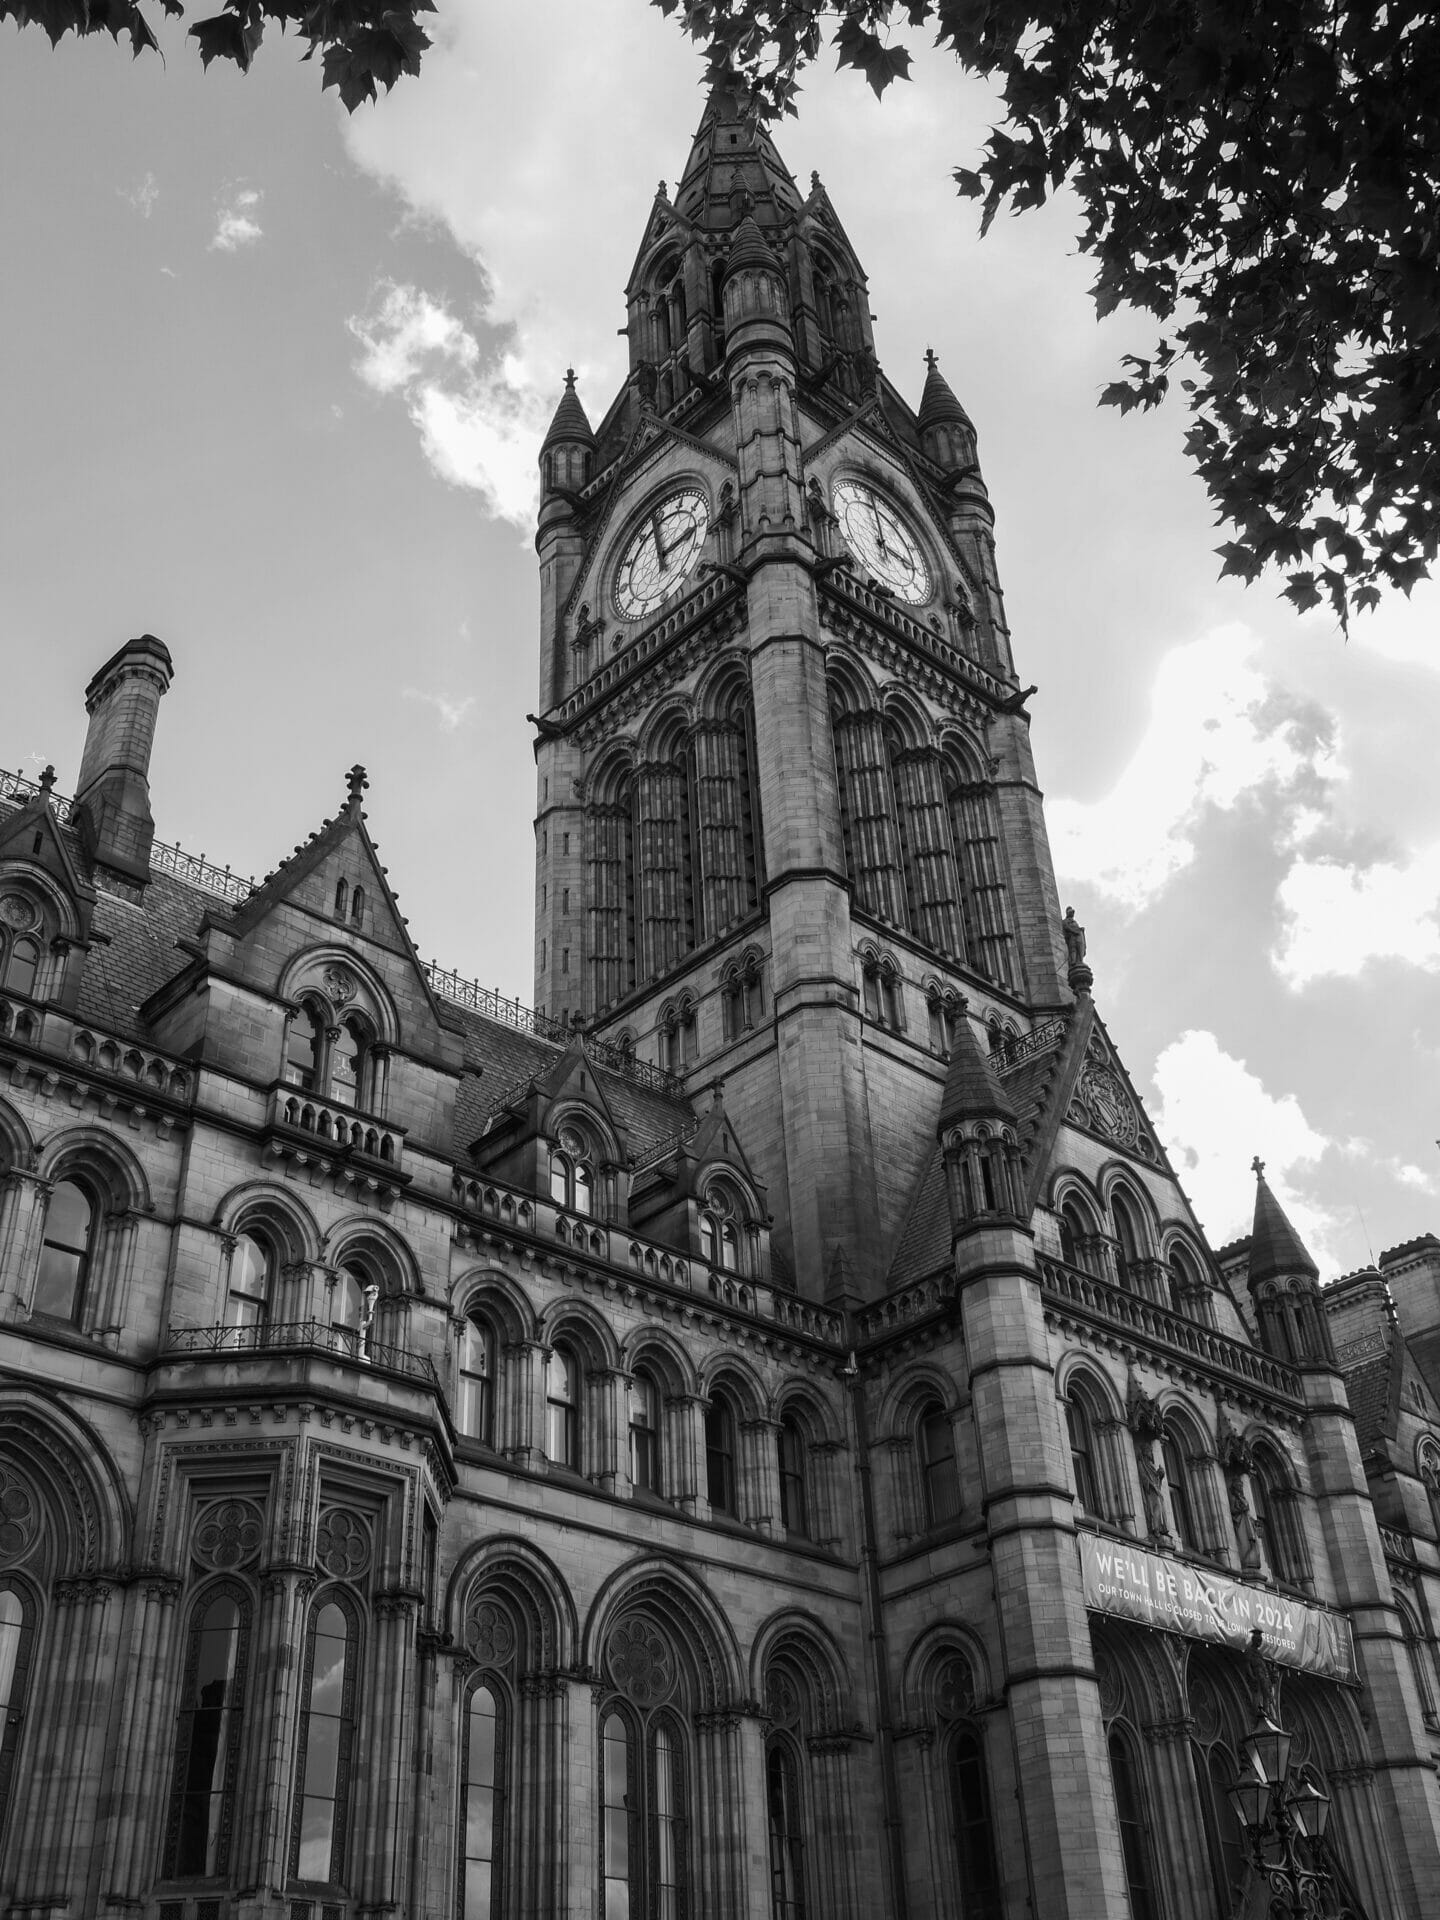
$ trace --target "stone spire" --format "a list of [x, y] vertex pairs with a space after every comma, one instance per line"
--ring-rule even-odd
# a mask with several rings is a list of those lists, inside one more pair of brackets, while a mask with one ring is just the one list
[[750, 113], [745, 93], [734, 80], [722, 79], [712, 87], [676, 194], [675, 209], [690, 225], [722, 233], [736, 226], [745, 210], [752, 211], [759, 227], [772, 230], [798, 215], [803, 201], [794, 180], [762, 123]]
[[1305, 1275], [1318, 1281], [1318, 1268], [1264, 1178], [1264, 1163], [1257, 1157], [1251, 1164], [1257, 1179], [1255, 1209], [1249, 1250], [1248, 1277], [1251, 1285], [1272, 1277]]
[[576, 375], [573, 368], [567, 370], [565, 388], [541, 446], [540, 459], [542, 494], [548, 496], [559, 491], [578, 493], [588, 482], [592, 473], [596, 441], [588, 417], [576, 391]]
[[925, 357], [928, 370], [917, 419], [922, 446], [929, 457], [948, 472], [957, 473], [977, 468], [977, 436], [973, 423], [941, 372], [933, 349], [927, 349]]
[[944, 1164], [953, 1241], [977, 1228], [1020, 1217], [1022, 1186], [1017, 1114], [980, 1049], [962, 997], [955, 1021], [946, 1081], [936, 1125]]
[[936, 1125], [938, 1134], [966, 1121], [984, 1119], [1002, 1120], [1012, 1125], [1018, 1124], [1016, 1112], [997, 1080], [977, 1040], [962, 996], [956, 1018], [944, 1090]]
[[559, 443], [577, 443], [593, 450], [595, 443], [593, 431], [576, 389], [576, 375], [573, 367], [566, 370], [565, 388], [542, 444], [542, 452]]

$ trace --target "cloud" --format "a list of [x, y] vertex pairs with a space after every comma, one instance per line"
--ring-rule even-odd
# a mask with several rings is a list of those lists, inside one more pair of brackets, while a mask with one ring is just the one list
[[1324, 1266], [1340, 1224], [1333, 1212], [1306, 1197], [1299, 1184], [1335, 1144], [1310, 1124], [1293, 1094], [1273, 1095], [1244, 1062], [1224, 1052], [1213, 1032], [1191, 1029], [1160, 1053], [1153, 1076], [1160, 1098], [1155, 1124], [1213, 1245], [1219, 1245], [1249, 1231], [1253, 1216], [1254, 1180], [1249, 1161], [1257, 1155], [1265, 1162], [1267, 1181], [1316, 1260]]
[[209, 249], [230, 252], [238, 251], [242, 247], [255, 244], [262, 236], [263, 231], [256, 216], [262, 197], [261, 191], [253, 188], [241, 188], [233, 191], [219, 202], [216, 230], [209, 243]]
[[116, 188], [117, 193], [145, 219], [149, 219], [159, 196], [158, 184], [153, 171], [147, 171], [138, 185], [133, 188]]
[[1257, 637], [1241, 625], [1228, 625], [1166, 652], [1156, 674], [1147, 729], [1130, 760], [1107, 793], [1090, 803], [1061, 798], [1050, 802], [1048, 815], [1057, 868], [1071, 881], [1087, 881], [1125, 907], [1138, 909], [1188, 866], [1195, 854], [1195, 836], [1208, 808], [1230, 811], [1245, 797], [1264, 790], [1284, 794], [1290, 807], [1289, 839], [1294, 844], [1323, 824], [1326, 783], [1340, 777], [1328, 724], [1287, 697], [1254, 666]]
[[348, 327], [363, 349], [355, 371], [377, 393], [403, 396], [430, 465], [444, 480], [479, 491], [491, 514], [528, 531], [534, 524], [538, 496], [537, 453], [554, 402], [540, 392], [521, 361], [509, 352], [485, 351], [475, 333], [442, 302], [416, 286], [385, 282], [378, 287], [369, 313], [349, 319]]
[[460, 726], [475, 703], [475, 695], [470, 695], [458, 700], [447, 694], [427, 692], [406, 686], [403, 690], [403, 698], [435, 707], [443, 731], [453, 732]]
[[1430, 971], [1440, 970], [1440, 843], [1400, 860], [1360, 866], [1329, 859], [1298, 860], [1287, 871], [1278, 892], [1285, 925], [1271, 959], [1282, 980], [1294, 990], [1324, 976], [1354, 977], [1371, 959], [1396, 959]]

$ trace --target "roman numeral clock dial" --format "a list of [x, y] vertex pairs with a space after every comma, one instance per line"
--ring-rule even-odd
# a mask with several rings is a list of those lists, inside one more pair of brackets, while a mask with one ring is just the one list
[[626, 619], [645, 618], [676, 592], [691, 573], [699, 557], [708, 529], [708, 505], [700, 490], [686, 487], [662, 498], [649, 507], [624, 546], [615, 580], [614, 598], [617, 611]]
[[851, 477], [835, 481], [832, 497], [834, 511], [849, 552], [866, 572], [908, 605], [918, 605], [931, 598], [931, 574], [918, 538], [899, 509], [868, 483]]

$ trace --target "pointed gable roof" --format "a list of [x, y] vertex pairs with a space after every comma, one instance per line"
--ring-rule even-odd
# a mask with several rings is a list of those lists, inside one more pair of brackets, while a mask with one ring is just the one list
[[66, 835], [62, 833], [52, 798], [55, 775], [54, 766], [46, 766], [35, 794], [13, 811], [0, 817], [0, 860], [19, 857], [37, 864], [54, 877], [71, 897], [83, 918], [96, 899], [95, 889], [82, 874]]
[[1318, 1280], [1318, 1268], [1264, 1178], [1264, 1163], [1257, 1158], [1252, 1164], [1257, 1180], [1256, 1203], [1248, 1257], [1248, 1279], [1252, 1286], [1261, 1280], [1272, 1276], [1306, 1274]]
[[802, 203], [796, 184], [763, 124], [750, 112], [743, 89], [732, 79], [719, 79], [711, 89], [675, 199], [675, 211], [691, 225], [722, 233], [735, 226], [743, 211], [752, 210], [759, 227], [773, 231], [799, 214]]

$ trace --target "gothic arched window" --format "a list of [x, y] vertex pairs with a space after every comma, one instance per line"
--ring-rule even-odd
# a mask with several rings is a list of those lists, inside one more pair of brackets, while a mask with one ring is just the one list
[[646, 1371], [637, 1371], [631, 1379], [629, 1391], [629, 1455], [630, 1477], [633, 1490], [658, 1495], [662, 1493], [661, 1464], [661, 1395], [654, 1378]]
[[947, 1059], [955, 1044], [959, 1022], [964, 1016], [960, 1007], [959, 996], [952, 990], [945, 989], [932, 981], [925, 992], [929, 1025], [930, 1050]]
[[875, 1024], [894, 1032], [902, 1031], [904, 1027], [903, 994], [899, 970], [893, 958], [866, 946], [861, 953], [863, 1002], [866, 1015]]
[[277, 1262], [270, 1244], [262, 1235], [245, 1233], [237, 1238], [231, 1257], [225, 1319], [226, 1325], [238, 1327], [259, 1327], [267, 1320]]
[[1064, 1403], [1070, 1453], [1077, 1503], [1083, 1513], [1097, 1517], [1104, 1517], [1100, 1499], [1095, 1438], [1090, 1409], [1082, 1394], [1072, 1392]]
[[1272, 1578], [1291, 1585], [1308, 1585], [1311, 1569], [1301, 1518], [1299, 1500], [1291, 1477], [1272, 1447], [1262, 1440], [1253, 1447], [1251, 1481], [1254, 1504], [1255, 1521]]
[[298, 1880], [329, 1886], [342, 1886], [347, 1879], [346, 1850], [356, 1708], [356, 1683], [358, 1668], [358, 1628], [349, 1603], [332, 1593], [313, 1609], [309, 1624], [301, 1682], [302, 1714], [296, 1763], [296, 1785], [291, 1837], [290, 1872]]
[[549, 1181], [551, 1198], [555, 1204], [579, 1215], [590, 1217], [595, 1211], [595, 1172], [588, 1144], [574, 1128], [566, 1127], [561, 1131], [558, 1144], [551, 1152], [549, 1162]]
[[466, 1320], [461, 1336], [459, 1358], [459, 1400], [457, 1426], [462, 1435], [488, 1446], [493, 1444], [494, 1414], [494, 1333], [486, 1322], [473, 1317]]
[[350, 1261], [342, 1266], [336, 1276], [330, 1298], [330, 1325], [337, 1350], [357, 1356], [361, 1350], [361, 1339], [365, 1321], [367, 1297], [378, 1290], [368, 1269], [358, 1261]]
[[7, 991], [29, 998], [35, 997], [41, 954], [39, 943], [33, 938], [24, 934], [9, 936], [0, 950], [0, 987]]
[[28, 1589], [12, 1577], [0, 1577], [0, 1841], [3, 1841], [16, 1756], [23, 1728], [35, 1626], [35, 1608]]
[[46, 1209], [39, 1270], [32, 1305], [33, 1311], [72, 1323], [79, 1323], [93, 1260], [99, 1221], [99, 1203], [85, 1184], [68, 1178], [60, 1180], [51, 1191]]
[[286, 1031], [284, 1058], [281, 1078], [286, 1083], [309, 1093], [317, 1090], [327, 1031], [325, 1013], [307, 998], [293, 1012]]
[[330, 1078], [329, 1097], [337, 1103], [350, 1107], [364, 1108], [371, 1104], [369, 1066], [373, 1037], [366, 1022], [357, 1014], [342, 1021], [330, 1049], [329, 1070]]
[[1137, 1756], [1128, 1730], [1112, 1724], [1107, 1742], [1132, 1920], [1160, 1920], [1156, 1896], [1152, 1849]]
[[950, 1416], [940, 1401], [928, 1400], [921, 1408], [916, 1422], [924, 1509], [927, 1525], [934, 1527], [958, 1517], [961, 1509], [960, 1489], [953, 1428]]
[[615, 777], [608, 791], [592, 805], [587, 816], [589, 852], [589, 943], [593, 1007], [598, 1012], [627, 996], [637, 984], [636, 887], [635, 881], [638, 840], [634, 777], [627, 771]]
[[795, 1413], [782, 1415], [777, 1432], [777, 1464], [778, 1468], [781, 1524], [788, 1534], [808, 1537], [810, 1530], [807, 1463], [808, 1445], [804, 1428]]
[[805, 1920], [804, 1873], [804, 1826], [799, 1770], [793, 1744], [788, 1738], [771, 1736], [766, 1748], [766, 1782], [771, 1888], [771, 1920]]
[[229, 1868], [252, 1602], [243, 1588], [229, 1581], [202, 1594], [192, 1611], [177, 1723], [163, 1871], [166, 1878], [182, 1879], [220, 1877]]
[[601, 1713], [601, 1912], [605, 1920], [629, 1920], [651, 1915], [656, 1920], [689, 1920], [688, 1811], [683, 1740], [679, 1724], [668, 1710], [644, 1715], [616, 1701]]
[[892, 926], [906, 926], [904, 870], [887, 747], [881, 715], [856, 699], [853, 705], [836, 690], [832, 710], [832, 726], [845, 857], [857, 909]]
[[1133, 1290], [1141, 1285], [1143, 1246], [1140, 1229], [1133, 1207], [1129, 1200], [1117, 1193], [1113, 1197], [1111, 1205], [1117, 1248], [1117, 1262], [1121, 1284]]
[[698, 1049], [698, 1032], [695, 1000], [687, 993], [664, 1008], [659, 1022], [662, 1062], [668, 1072], [680, 1074], [694, 1064]]
[[1189, 1552], [1204, 1553], [1207, 1549], [1201, 1525], [1200, 1505], [1192, 1471], [1192, 1464], [1183, 1434], [1173, 1427], [1167, 1427], [1162, 1440], [1162, 1454], [1169, 1490], [1171, 1514], [1178, 1543]]
[[950, 1736], [949, 1763], [955, 1841], [959, 1870], [961, 1909], [967, 1920], [1001, 1920], [1001, 1897], [986, 1769], [981, 1734], [973, 1724], [961, 1723]]
[[1019, 983], [1011, 925], [1012, 915], [993, 787], [953, 772], [947, 802], [961, 893], [961, 914], [967, 963], [978, 974], [1006, 988], [1018, 989]]
[[722, 976], [721, 993], [724, 1034], [727, 1041], [735, 1040], [760, 1026], [764, 1012], [763, 962], [759, 953], [751, 951], [728, 967]]
[[546, 1457], [553, 1464], [578, 1472], [581, 1466], [581, 1375], [578, 1359], [567, 1346], [557, 1345], [552, 1348], [546, 1364]]
[[504, 1700], [496, 1688], [483, 1678], [471, 1690], [465, 1709], [460, 1786], [461, 1801], [460, 1920], [498, 1920], [502, 1912], [508, 1727]]
[[723, 1390], [717, 1390], [711, 1395], [704, 1419], [704, 1431], [707, 1498], [712, 1512], [732, 1516], [738, 1515], [736, 1461], [736, 1420], [732, 1402]]

